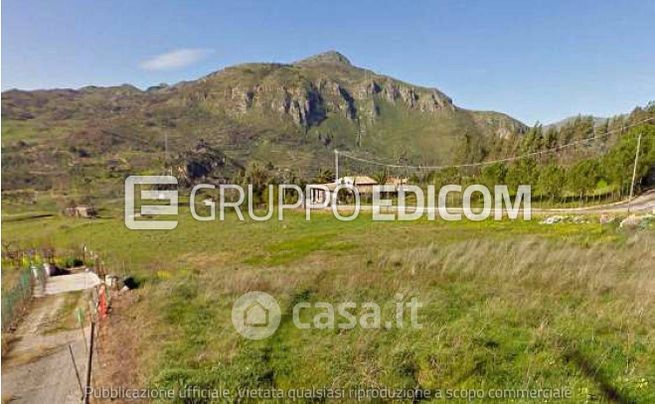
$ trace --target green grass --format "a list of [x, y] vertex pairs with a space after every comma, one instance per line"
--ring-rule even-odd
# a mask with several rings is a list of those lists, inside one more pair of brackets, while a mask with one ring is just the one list
[[[316, 213], [308, 223], [300, 213], [285, 213], [285, 221], [240, 222], [231, 214], [225, 222], [196, 223], [183, 208], [177, 229], [163, 232], [126, 230], [119, 215], [96, 220], [67, 219], [57, 216], [3, 222], [3, 236], [21, 245], [51, 245], [70, 254], [83, 244], [100, 253], [110, 271], [133, 274], [144, 281], [132, 313], [141, 320], [134, 325], [138, 343], [138, 362], [146, 384], [175, 387], [187, 383], [205, 387], [332, 387], [473, 388], [571, 388], [577, 403], [591, 396], [646, 402], [655, 400], [655, 335], [652, 262], [655, 240], [651, 231], [629, 232], [595, 223], [540, 226], [538, 220], [510, 222], [372, 222], [367, 214], [352, 222], [336, 222], [330, 214]], [[298, 330], [290, 320], [293, 302], [378, 302], [386, 319], [392, 314], [395, 294], [417, 298], [425, 305], [419, 312], [423, 329]], [[278, 299], [284, 315], [275, 336], [262, 341], [246, 341], [232, 329], [231, 305], [240, 294], [254, 290], [266, 291]]]
[[80, 329], [80, 326], [75, 314], [77, 309], [81, 309], [85, 312], [88, 311], [89, 292], [76, 291], [64, 294], [62, 303], [57, 310], [53, 318], [51, 318], [46, 326], [45, 333], [54, 333], [76, 329]]

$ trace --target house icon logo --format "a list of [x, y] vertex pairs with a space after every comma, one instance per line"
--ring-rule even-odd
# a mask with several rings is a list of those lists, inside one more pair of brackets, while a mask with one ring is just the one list
[[234, 304], [232, 310], [232, 321], [235, 328], [240, 334], [249, 339], [257, 340], [266, 338], [272, 335], [278, 328], [280, 321], [281, 313], [280, 308], [275, 298], [266, 293], [256, 291], [247, 293], [239, 297]]

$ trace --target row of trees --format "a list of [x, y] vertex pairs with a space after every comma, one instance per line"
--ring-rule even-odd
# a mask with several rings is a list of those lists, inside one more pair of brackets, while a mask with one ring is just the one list
[[496, 137], [491, 138], [489, 143], [482, 151], [485, 159], [492, 160], [528, 153], [541, 152], [558, 148], [576, 142], [593, 139], [593, 142], [586, 142], [584, 147], [562, 149], [558, 156], [559, 162], [570, 162], [579, 160], [581, 156], [592, 156], [606, 152], [613, 145], [626, 133], [628, 128], [646, 119], [655, 117], [655, 103], [651, 102], [645, 108], [637, 107], [629, 114], [606, 119], [589, 116], [578, 116], [557, 125], [551, 125], [545, 128], [538, 122], [525, 133], [513, 133], [504, 138]]
[[442, 185], [455, 183], [464, 185], [472, 183], [480, 183], [492, 187], [497, 184], [507, 184], [512, 190], [521, 184], [530, 184], [533, 188], [533, 194], [553, 201], [566, 197], [588, 198], [600, 194], [620, 196], [629, 190], [632, 178], [638, 136], [642, 135], [639, 160], [636, 173], [636, 187], [651, 185], [649, 177], [655, 170], [655, 125], [649, 124], [633, 128], [622, 136], [606, 153], [594, 158], [587, 158], [567, 164], [558, 161], [557, 156], [544, 157], [540, 159], [530, 157], [507, 163], [501, 162], [486, 165], [477, 170], [452, 168], [430, 173], [422, 177], [414, 175], [411, 181], [416, 183]]

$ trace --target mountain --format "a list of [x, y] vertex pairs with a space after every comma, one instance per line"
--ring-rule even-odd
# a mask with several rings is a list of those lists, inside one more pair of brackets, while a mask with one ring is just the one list
[[254, 160], [280, 171], [310, 179], [321, 167], [331, 167], [334, 148], [393, 162], [407, 162], [417, 164], [443, 164], [466, 161], [479, 161], [493, 141], [527, 130], [522, 123], [502, 113], [469, 110], [456, 106], [450, 97], [437, 89], [417, 86], [355, 66], [341, 53], [330, 51], [289, 64], [269, 63], [250, 63], [225, 68], [193, 81], [154, 86], [143, 91], [131, 85], [29, 91], [11, 90], [2, 93], [3, 170], [11, 175], [3, 183], [3, 190], [28, 188], [65, 190], [109, 186], [127, 174], [160, 172], [172, 164], [185, 171], [184, 156], [197, 155], [197, 150], [213, 150], [212, 155], [225, 155], [224, 164], [212, 165], [213, 169], [226, 172], [208, 175], [229, 177]]

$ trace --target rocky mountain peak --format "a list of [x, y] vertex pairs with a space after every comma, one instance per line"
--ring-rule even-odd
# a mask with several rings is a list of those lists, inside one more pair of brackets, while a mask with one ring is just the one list
[[296, 62], [296, 64], [301, 65], [326, 64], [339, 64], [351, 66], [352, 65], [348, 58], [342, 54], [334, 50], [330, 50], [310, 57]]

